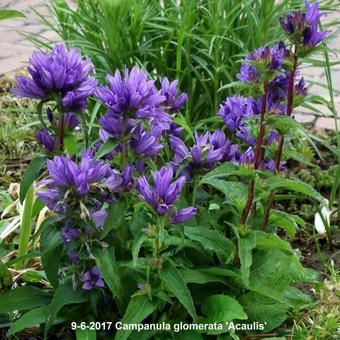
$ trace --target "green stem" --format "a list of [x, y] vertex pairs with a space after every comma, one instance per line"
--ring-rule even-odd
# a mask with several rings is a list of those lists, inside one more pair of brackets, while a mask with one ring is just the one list
[[333, 240], [331, 230], [327, 220], [325, 218], [323, 214], [322, 215], [322, 211], [318, 206], [317, 211], [319, 214], [323, 224], [326, 230], [326, 233], [329, 245], [332, 251], [333, 247]]
[[43, 106], [45, 102], [44, 101], [40, 101], [39, 105], [38, 103], [37, 109], [38, 117], [41, 123], [44, 128], [47, 128], [47, 126], [43, 118], [42, 113]]
[[312, 229], [313, 233], [313, 237], [315, 244], [317, 253], [321, 262], [325, 269], [326, 269], [327, 265], [326, 267], [326, 262], [325, 257], [320, 248], [318, 240], [315, 233], [315, 228], [313, 227]]
[[[31, 224], [33, 205], [34, 198], [34, 194], [33, 183], [28, 190], [26, 196], [24, 203], [23, 210], [21, 218], [21, 226], [19, 240], [18, 257], [25, 255], [27, 253], [28, 245], [31, 233]], [[18, 269], [22, 267], [23, 263], [21, 261], [16, 263], [15, 268]]]
[[82, 127], [84, 137], [85, 141], [85, 148], [88, 148], [89, 144], [89, 138], [87, 128], [86, 122], [85, 115], [84, 113], [81, 113], [77, 116], [81, 119], [80, 120]]
[[194, 185], [192, 195], [192, 205], [195, 206], [196, 202], [197, 193], [198, 185], [198, 181], [196, 177], [194, 180]]
[[160, 259], [160, 250], [162, 246], [164, 235], [165, 216], [157, 216], [156, 231], [156, 238], [155, 243], [154, 256], [157, 261]]

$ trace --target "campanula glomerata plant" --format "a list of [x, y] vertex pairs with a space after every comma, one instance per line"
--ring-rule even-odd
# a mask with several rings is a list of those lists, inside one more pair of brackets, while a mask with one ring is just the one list
[[[310, 298], [298, 289], [296, 285], [314, 282], [316, 273], [301, 266], [299, 255], [290, 245], [289, 239], [303, 222], [300, 218], [277, 209], [277, 193], [288, 190], [320, 203], [324, 198], [307, 184], [288, 177], [285, 170], [290, 144], [286, 137], [300, 126], [292, 117], [293, 110], [303, 102], [307, 95], [307, 87], [298, 70], [300, 63], [326, 38], [327, 32], [318, 30], [320, 16], [317, 3], [310, 4], [306, 1], [305, 10], [289, 13], [279, 19], [285, 39], [272, 46], [261, 46], [243, 58], [237, 78], [242, 92], [223, 99], [213, 124], [205, 120], [193, 127], [176, 118], [180, 111], [184, 112], [188, 96], [178, 88], [178, 81], [166, 78], [155, 79], [141, 67], [137, 66], [107, 74], [104, 83], [98, 82], [93, 64], [74, 49], [58, 43], [51, 51], [33, 53], [27, 75], [18, 77], [14, 95], [38, 99], [38, 114], [42, 127], [34, 134], [43, 151], [27, 169], [21, 190], [21, 200], [26, 200], [33, 186], [41, 206], [49, 208], [50, 214], [33, 238], [39, 240], [37, 250], [32, 246], [20, 261], [21, 268], [30, 257], [39, 256], [48, 283], [46, 287], [31, 285], [19, 286], [0, 295], [1, 299], [11, 296], [13, 301], [25, 294], [31, 295], [31, 308], [9, 303], [7, 310], [11, 312], [9, 334], [13, 334], [33, 325], [40, 324], [46, 337], [64, 325], [67, 336], [73, 335], [70, 324], [111, 321], [112, 325], [97, 329], [97, 338], [135, 339], [144, 329], [146, 338], [171, 338], [176, 336], [176, 328], [159, 328], [161, 324], [187, 324], [186, 334], [193, 339], [206, 339], [216, 336], [231, 336], [234, 340], [246, 335], [271, 332], [282, 324], [291, 312], [296, 312], [307, 306]], [[95, 101], [100, 108], [96, 121], [90, 123], [86, 108]], [[278, 237], [278, 229], [285, 230], [286, 239]], [[231, 325], [242, 322], [243, 327], [236, 330]]]

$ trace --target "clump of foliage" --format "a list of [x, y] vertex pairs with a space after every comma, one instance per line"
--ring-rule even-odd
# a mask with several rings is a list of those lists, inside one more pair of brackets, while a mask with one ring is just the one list
[[[186, 0], [182, 1], [134, 0], [115, 1], [101, 0], [76, 0], [76, 6], [69, 5], [66, 0], [59, 0], [52, 6], [55, 22], [42, 18], [49, 28], [55, 31], [69, 46], [76, 47], [85, 54], [90, 56], [98, 75], [102, 80], [106, 73], [114, 73], [116, 68], [122, 69], [126, 66], [131, 69], [135, 64], [142, 65], [150, 74], [160, 76], [166, 75], [172, 79], [178, 79], [180, 88], [187, 89], [189, 97], [186, 114], [187, 121], [193, 123], [203, 118], [207, 118], [217, 111], [222, 100], [228, 95], [232, 94], [232, 89], [228, 87], [221, 89], [222, 84], [233, 81], [238, 71], [240, 59], [243, 55], [267, 42], [278, 42], [282, 36], [282, 32], [279, 28], [279, 18], [281, 14], [300, 7], [301, 0], [284, 0], [279, 3], [265, 0], [248, 0], [244, 1], [234, 0]], [[332, 0], [327, 0], [323, 6], [332, 6]], [[44, 39], [40, 39], [39, 44], [43, 46], [48, 42]], [[36, 41], [38, 37], [30, 37]]]
[[[45, 152], [32, 160], [21, 181], [20, 198], [23, 208], [17, 257], [4, 264], [20, 272], [28, 261], [39, 256], [43, 267], [31, 274], [39, 284], [20, 284], [0, 295], [0, 312], [10, 327], [7, 334], [11, 335], [37, 324], [42, 325], [45, 337], [61, 328], [65, 337], [75, 329], [77, 336], [90, 336], [94, 331], [100, 337], [115, 335], [115, 339], [138, 338], [144, 328], [143, 336], [176, 336], [176, 324], [192, 324], [187, 336], [199, 338], [223, 334], [236, 338], [248, 334], [266, 334], [286, 321], [289, 312], [302, 310], [311, 300], [294, 286], [300, 283], [310, 283], [316, 280], [315, 273], [301, 265], [298, 255], [287, 242], [277, 235], [278, 228], [283, 228], [289, 237], [293, 237], [298, 224], [304, 225], [304, 220], [273, 208], [278, 194], [289, 190], [322, 204], [324, 198], [306, 183], [286, 177], [285, 168], [289, 146], [285, 137], [300, 126], [291, 116], [294, 108], [302, 104], [307, 92], [304, 80], [298, 76], [298, 64], [319, 45], [327, 33], [318, 29], [319, 13], [317, 4], [306, 3], [306, 9], [284, 15], [280, 21], [286, 35], [285, 42], [256, 49], [244, 58], [237, 76], [245, 93], [228, 97], [219, 106], [214, 126], [202, 122], [195, 132], [180, 113], [191, 94], [193, 84], [188, 84], [189, 95], [180, 92], [177, 80], [150, 79], [146, 71], [137, 66], [106, 75], [105, 82], [98, 84], [91, 61], [82, 57], [74, 48], [68, 49], [63, 45], [56, 45], [51, 52], [34, 51], [28, 71], [31, 75], [17, 77], [16, 95], [40, 100], [37, 111], [42, 126], [35, 135]], [[53, 213], [31, 234], [31, 218], [45, 206]], [[88, 120], [86, 113], [89, 97], [98, 102]], [[94, 122], [100, 105], [107, 111]], [[236, 330], [230, 327], [231, 322], [245, 324]], [[169, 324], [169, 328], [159, 328], [162, 323]], [[151, 323], [154, 331], [146, 332]], [[130, 327], [140, 323], [138, 330]]]
[[316, 339], [328, 339], [337, 338], [339, 331], [339, 303], [340, 305], [339, 289], [340, 282], [339, 271], [332, 264], [329, 268], [329, 273], [323, 283], [316, 286], [317, 301], [310, 306], [306, 314], [303, 315], [298, 319], [293, 328], [293, 338], [299, 340], [305, 339], [309, 340]]
[[[31, 147], [34, 141], [34, 137], [31, 133], [31, 128], [37, 125], [35, 110], [36, 110], [36, 105], [26, 99], [17, 99], [13, 102], [13, 96], [9, 90], [14, 86], [13, 81], [6, 77], [0, 78], [0, 92], [1, 96], [0, 101], [0, 123], [2, 127], [0, 134], [0, 171], [2, 179], [6, 179], [6, 160], [18, 158], [25, 156], [32, 152], [33, 147]], [[28, 143], [23, 143], [24, 139]], [[0, 185], [5, 185], [1, 181]]]

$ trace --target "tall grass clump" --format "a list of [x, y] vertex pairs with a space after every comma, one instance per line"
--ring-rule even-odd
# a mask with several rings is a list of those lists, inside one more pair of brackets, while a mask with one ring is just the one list
[[[304, 2], [300, 0], [286, 0], [278, 2], [267, 0], [200, 0], [168, 1], [148, 0], [76, 0], [76, 6], [70, 6], [66, 0], [55, 1], [52, 8], [57, 24], [45, 21], [68, 45], [76, 47], [91, 58], [100, 77], [104, 76], [107, 72], [111, 73], [117, 68], [122, 70], [125, 66], [130, 67], [136, 64], [143, 65], [150, 74], [157, 75], [167, 74], [169, 78], [178, 78], [180, 88], [189, 89], [186, 120], [190, 123], [214, 114], [218, 110], [221, 100], [231, 93], [231, 88], [220, 90], [221, 86], [234, 80], [239, 67], [239, 61], [244, 54], [264, 44], [277, 42], [282, 36], [282, 32], [279, 28], [278, 18], [283, 13], [301, 6]], [[328, 6], [334, 1], [328, 1], [323, 6]]]

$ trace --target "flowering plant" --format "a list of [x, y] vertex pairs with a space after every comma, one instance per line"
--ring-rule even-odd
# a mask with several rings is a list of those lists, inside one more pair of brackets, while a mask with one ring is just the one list
[[[297, 225], [304, 222], [295, 216], [273, 209], [276, 191], [288, 189], [298, 192], [313, 200], [322, 201], [322, 197], [305, 183], [291, 180], [285, 176], [286, 148], [285, 136], [299, 126], [292, 118], [293, 108], [304, 100], [307, 89], [297, 70], [299, 61], [325, 38], [327, 32], [318, 32], [317, 25], [320, 15], [317, 5], [306, 2], [306, 11], [290, 13], [281, 19], [281, 24], [287, 35], [286, 41], [256, 49], [243, 59], [238, 77], [249, 93], [225, 98], [217, 114], [219, 127], [211, 128], [198, 123], [196, 131], [177, 113], [184, 108], [188, 95], [179, 91], [177, 80], [153, 79], [138, 66], [106, 76], [106, 85], [98, 84], [90, 61], [82, 58], [79, 53], [62, 45], [55, 46], [52, 52], [34, 52], [28, 70], [31, 77], [18, 77], [15, 95], [39, 99], [38, 113], [43, 126], [35, 135], [46, 153], [28, 167], [20, 199], [27, 199], [39, 171], [47, 163], [47, 171], [37, 183], [37, 197], [52, 212], [41, 228], [39, 253], [50, 289], [33, 289], [38, 297], [32, 309], [12, 324], [8, 334], [16, 333], [29, 313], [43, 317], [31, 323], [44, 323], [45, 337], [60, 320], [96, 320], [127, 324], [149, 321], [154, 324], [177, 321], [194, 323], [197, 327], [190, 330], [190, 336], [199, 338], [203, 335], [230, 333], [236, 340], [239, 336], [227, 326], [228, 322], [243, 320], [248, 323], [263, 321], [262, 332], [269, 332], [283, 323], [289, 310], [300, 310], [308, 301], [308, 297], [292, 285], [314, 281], [314, 274], [300, 264], [298, 256], [287, 241], [280, 238], [276, 233], [279, 228], [284, 229], [288, 237], [293, 236]], [[87, 101], [91, 98], [103, 107], [96, 126], [89, 134], [86, 120]], [[103, 337], [115, 334], [117, 340], [135, 336], [131, 329], [117, 328], [103, 329]], [[83, 143], [76, 143], [76, 134], [82, 121]], [[14, 289], [18, 293], [31, 287], [24, 286]], [[218, 329], [209, 328], [211, 323], [219, 323]], [[47, 122], [42, 113], [46, 106]], [[239, 335], [248, 333], [245, 328]]]

